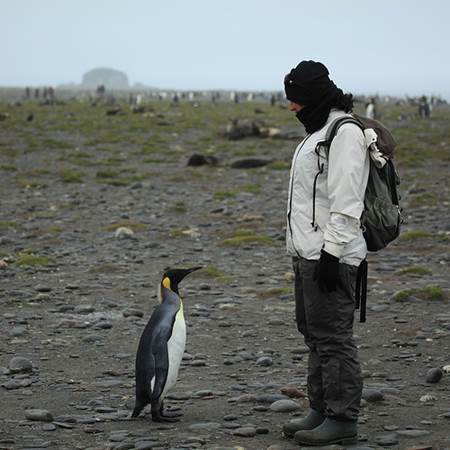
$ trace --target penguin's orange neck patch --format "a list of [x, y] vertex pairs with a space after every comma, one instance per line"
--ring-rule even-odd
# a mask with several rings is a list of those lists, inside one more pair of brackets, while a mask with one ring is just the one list
[[162, 284], [165, 288], [170, 289], [171, 289], [171, 285], [170, 280], [168, 277], [165, 277], [162, 282]]

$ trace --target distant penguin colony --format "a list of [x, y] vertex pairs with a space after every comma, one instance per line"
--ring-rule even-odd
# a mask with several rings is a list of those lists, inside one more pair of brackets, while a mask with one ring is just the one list
[[200, 266], [188, 269], [172, 269], [166, 270], [162, 278], [158, 291], [161, 303], [154, 310], [141, 336], [137, 352], [135, 369], [136, 395], [135, 406], [131, 417], [136, 418], [147, 404], [151, 404], [152, 421], [160, 422], [170, 422], [178, 420], [179, 413], [164, 411], [163, 399], [167, 393], [176, 383], [178, 372], [185, 348], [186, 338], [186, 328], [183, 311], [183, 304], [178, 291], [178, 283], [187, 275], [201, 268]]

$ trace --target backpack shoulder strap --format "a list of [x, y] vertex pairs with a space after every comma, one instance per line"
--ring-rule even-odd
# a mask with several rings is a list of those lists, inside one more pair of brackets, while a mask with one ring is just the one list
[[342, 116], [344, 117], [339, 117], [332, 122], [328, 128], [325, 138], [325, 140], [321, 142], [321, 145], [326, 147], [329, 149], [331, 143], [340, 127], [341, 126], [348, 123], [352, 123], [358, 126], [364, 133], [364, 126], [358, 119], [353, 116]]

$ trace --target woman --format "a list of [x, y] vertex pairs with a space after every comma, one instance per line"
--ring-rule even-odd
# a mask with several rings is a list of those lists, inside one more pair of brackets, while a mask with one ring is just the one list
[[310, 409], [303, 419], [291, 421], [283, 427], [284, 433], [304, 445], [352, 444], [357, 441], [357, 421], [362, 389], [362, 377], [353, 335], [354, 293], [358, 267], [365, 258], [367, 250], [360, 223], [369, 170], [368, 152], [363, 132], [354, 123], [340, 126], [328, 150], [319, 147], [334, 120], [351, 112], [353, 105], [352, 95], [343, 93], [329, 78], [327, 69], [321, 62], [303, 61], [285, 77], [284, 86], [290, 109], [304, 126], [308, 134], [295, 151], [291, 169], [287, 215], [287, 249], [293, 260], [295, 279], [296, 318], [299, 331], [303, 334], [309, 353], [307, 386]]

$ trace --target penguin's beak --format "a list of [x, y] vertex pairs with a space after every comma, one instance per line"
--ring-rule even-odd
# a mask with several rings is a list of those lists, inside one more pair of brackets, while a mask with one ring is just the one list
[[181, 277], [180, 280], [182, 279], [191, 273], [198, 270], [203, 268], [202, 266], [198, 266], [188, 269], [180, 270], [181, 274], [180, 273]]

